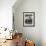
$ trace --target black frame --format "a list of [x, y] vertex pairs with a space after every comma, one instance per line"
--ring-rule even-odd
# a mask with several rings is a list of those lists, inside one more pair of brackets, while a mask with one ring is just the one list
[[[23, 12], [23, 25], [24, 27], [34, 27], [35, 26], [35, 12]], [[25, 19], [27, 15], [27, 19]], [[27, 21], [24, 21], [27, 20]], [[25, 23], [27, 23], [25, 24]], [[30, 18], [31, 18], [31, 19]], [[29, 19], [30, 19], [30, 20]], [[29, 20], [29, 21], [28, 21]]]

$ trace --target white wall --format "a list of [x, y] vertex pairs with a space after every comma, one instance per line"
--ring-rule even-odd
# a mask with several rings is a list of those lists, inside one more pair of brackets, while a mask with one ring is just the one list
[[41, 5], [41, 37], [42, 39], [41, 38], [42, 42], [42, 46], [46, 46], [46, 0], [42, 0]]
[[17, 0], [0, 0], [0, 27], [6, 27], [10, 29], [12, 28], [12, 7], [16, 1]]
[[[36, 46], [41, 46], [41, 0], [22, 0], [23, 1], [19, 4], [17, 3], [16, 2], [17, 6], [15, 5], [13, 6], [13, 10], [15, 22], [15, 28], [19, 31], [17, 32], [22, 32], [25, 39], [27, 37], [29, 39], [31, 39], [35, 41]], [[35, 27], [23, 27], [23, 12], [35, 12]], [[20, 1], [18, 0], [19, 3], [21, 0]]]

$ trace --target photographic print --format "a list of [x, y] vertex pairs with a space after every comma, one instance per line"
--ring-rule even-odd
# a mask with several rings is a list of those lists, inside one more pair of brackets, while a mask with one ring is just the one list
[[23, 12], [23, 26], [26, 27], [34, 27], [35, 25], [35, 12]]

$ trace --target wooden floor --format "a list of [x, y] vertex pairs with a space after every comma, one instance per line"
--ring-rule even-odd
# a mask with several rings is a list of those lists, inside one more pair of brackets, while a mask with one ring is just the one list
[[15, 39], [11, 40], [6, 40], [6, 42], [2, 43], [0, 46], [16, 46], [15, 41]]

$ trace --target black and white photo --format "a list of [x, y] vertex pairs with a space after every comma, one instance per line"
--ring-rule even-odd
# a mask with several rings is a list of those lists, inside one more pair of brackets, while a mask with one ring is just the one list
[[31, 27], [35, 26], [35, 12], [23, 12], [23, 26], [27, 27]]

